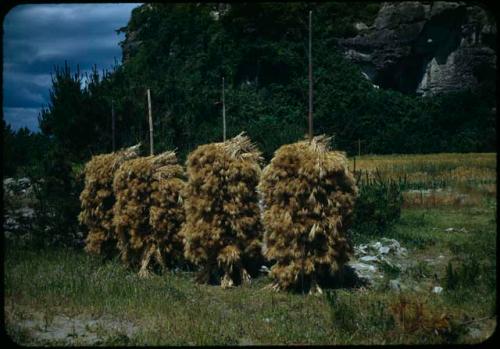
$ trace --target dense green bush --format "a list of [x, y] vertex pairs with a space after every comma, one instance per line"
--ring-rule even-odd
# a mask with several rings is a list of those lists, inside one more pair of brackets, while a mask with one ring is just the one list
[[28, 128], [24, 127], [14, 131], [9, 124], [2, 120], [3, 142], [2, 146], [3, 156], [3, 173], [4, 177], [22, 177], [26, 176], [30, 173], [39, 171], [43, 156], [48, 147], [48, 138], [40, 133], [31, 132]]
[[71, 246], [79, 243], [82, 237], [77, 235], [79, 227], [77, 217], [80, 210], [79, 195], [83, 187], [83, 180], [73, 172], [72, 165], [69, 161], [66, 152], [58, 148], [56, 148], [48, 152], [43, 162], [43, 168], [41, 173], [32, 175], [31, 179], [34, 186], [36, 199], [34, 207], [35, 211], [35, 218], [32, 223], [32, 241], [36, 246], [57, 245]]
[[359, 193], [354, 210], [354, 219], [353, 230], [361, 234], [379, 234], [385, 232], [387, 228], [397, 221], [400, 217], [403, 200], [402, 193], [403, 182], [382, 178], [378, 172], [376, 172], [376, 178], [371, 178], [361, 179], [361, 174], [358, 174], [358, 179]]

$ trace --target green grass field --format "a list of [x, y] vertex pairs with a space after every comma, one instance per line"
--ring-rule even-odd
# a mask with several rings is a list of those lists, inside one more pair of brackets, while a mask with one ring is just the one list
[[[311, 296], [284, 292], [276, 293], [263, 288], [272, 281], [265, 275], [255, 278], [251, 285], [224, 290], [219, 287], [194, 283], [193, 272], [175, 271], [142, 279], [115, 260], [104, 261], [87, 255], [82, 250], [60, 249], [35, 250], [7, 240], [5, 251], [5, 316], [7, 333], [17, 343], [27, 345], [88, 344], [115, 345], [209, 345], [294, 344], [322, 344], [475, 343], [485, 341], [496, 328], [496, 201], [494, 195], [481, 194], [481, 199], [470, 205], [435, 205], [431, 207], [409, 205], [403, 209], [401, 220], [383, 235], [399, 241], [407, 250], [408, 268], [384, 270], [384, 279], [370, 287], [326, 289], [324, 294]], [[352, 236], [355, 245], [380, 239], [380, 236], [367, 236], [359, 233]], [[407, 287], [398, 292], [389, 288], [389, 280], [397, 277]], [[436, 285], [444, 290], [438, 294], [431, 292]]]

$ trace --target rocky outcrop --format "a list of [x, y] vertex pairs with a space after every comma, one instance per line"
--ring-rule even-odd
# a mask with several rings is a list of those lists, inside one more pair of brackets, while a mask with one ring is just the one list
[[136, 31], [124, 31], [126, 35], [126, 37], [124, 41], [120, 42], [120, 43], [122, 50], [122, 61], [124, 62], [128, 61], [131, 57], [137, 53], [139, 48], [142, 43], [142, 41], [137, 39], [140, 32], [140, 28]]
[[121, 33], [125, 34], [125, 39], [119, 43], [122, 49], [122, 62], [126, 62], [133, 56], [137, 53], [143, 41], [140, 38], [143, 28], [148, 26], [149, 15], [148, 14], [153, 8], [153, 4], [147, 3], [137, 7], [132, 10], [131, 19], [127, 25], [117, 30], [117, 33]]
[[383, 4], [373, 24], [368, 28], [357, 22], [355, 26], [358, 30], [358, 35], [354, 37], [339, 39], [338, 43], [347, 58], [360, 65], [362, 70], [373, 83], [385, 88], [395, 89], [403, 92], [427, 95], [460, 90], [467, 88], [474, 88], [483, 83], [494, 83], [496, 74], [496, 24], [494, 18], [483, 8], [462, 2], [397, 2]]

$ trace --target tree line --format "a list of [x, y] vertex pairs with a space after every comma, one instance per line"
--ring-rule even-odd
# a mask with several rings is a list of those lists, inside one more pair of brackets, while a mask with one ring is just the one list
[[111, 122], [111, 103], [116, 114], [116, 141], [119, 148], [139, 142], [149, 144], [146, 89], [151, 89], [153, 111], [155, 152], [176, 148], [182, 161], [198, 145], [222, 140], [221, 81], [225, 77], [226, 86], [225, 95], [228, 138], [245, 130], [268, 160], [279, 146], [302, 139], [307, 131], [307, 35], [308, 10], [313, 9], [314, 133], [334, 135], [334, 146], [352, 155], [358, 152], [358, 140], [362, 140], [362, 153], [396, 153], [471, 152], [494, 151], [496, 146], [495, 105], [495, 86], [483, 86], [477, 89], [425, 98], [392, 90], [377, 89], [362, 76], [360, 68], [344, 58], [336, 44], [336, 38], [354, 35], [353, 22], [362, 21], [369, 25], [374, 19], [380, 4], [356, 2], [352, 3], [269, 3], [223, 5], [219, 4], [146, 4], [134, 9], [128, 26], [117, 30], [126, 34], [126, 40], [122, 44], [126, 59], [108, 71], [100, 72], [95, 68], [87, 76], [67, 65], [54, 68], [49, 104], [41, 110], [39, 118], [40, 133], [33, 133], [23, 128], [16, 132], [3, 123], [5, 176], [38, 168], [48, 154], [55, 149], [73, 163], [82, 164], [94, 154], [112, 151]]

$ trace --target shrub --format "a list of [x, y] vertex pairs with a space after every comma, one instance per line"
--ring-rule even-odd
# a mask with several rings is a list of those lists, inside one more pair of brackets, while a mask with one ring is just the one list
[[384, 179], [377, 170], [374, 178], [367, 177], [363, 180], [360, 173], [358, 180], [360, 187], [359, 193], [354, 210], [354, 217], [353, 230], [365, 234], [376, 234], [383, 233], [386, 229], [400, 218], [403, 200], [402, 191], [403, 184], [401, 180]]
[[37, 245], [55, 245], [74, 246], [78, 241], [78, 223], [77, 218], [79, 211], [79, 203], [78, 196], [82, 188], [83, 182], [79, 176], [73, 172], [72, 165], [67, 156], [66, 152], [56, 147], [45, 155], [40, 175], [32, 178], [33, 187], [36, 198], [35, 205], [35, 218], [33, 224], [33, 242]]

